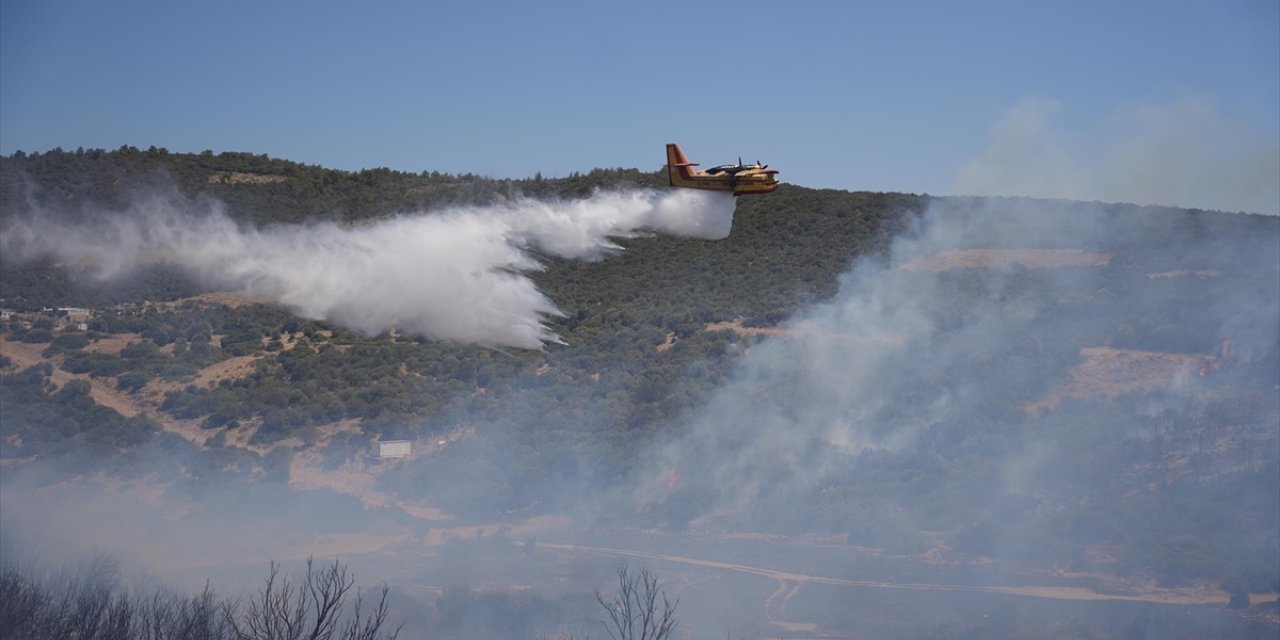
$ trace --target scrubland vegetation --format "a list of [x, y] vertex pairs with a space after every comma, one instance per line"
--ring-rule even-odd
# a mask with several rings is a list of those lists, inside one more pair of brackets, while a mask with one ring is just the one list
[[[325, 425], [354, 420], [359, 427], [325, 441], [332, 466], [366, 455], [373, 438], [432, 441], [468, 426], [475, 434], [422, 464], [396, 466], [379, 481], [468, 521], [565, 512], [584, 499], [564, 486], [609, 490], [633, 480], [644, 446], [673, 432], [733, 376], [744, 354], [770, 340], [751, 328], [780, 328], [800, 310], [835, 297], [853, 261], [885, 259], [895, 238], [938, 201], [958, 210], [992, 205], [989, 201], [816, 190], [786, 184], [770, 197], [740, 200], [731, 236], [720, 242], [651, 237], [622, 240], [623, 253], [599, 262], [544, 257], [535, 282], [565, 315], [548, 320], [565, 344], [525, 352], [447, 344], [390, 333], [370, 337], [251, 301], [234, 306], [195, 297], [201, 290], [178, 271], [159, 265], [119, 284], [93, 283], [67, 264], [0, 264], [0, 306], [14, 313], [0, 325], [0, 339], [38, 350], [39, 363], [0, 357], [0, 458], [51, 460], [72, 469], [92, 459], [127, 475], [130, 461], [150, 450], [182, 451], [187, 481], [284, 482], [261, 468], [288, 465], [279, 447], [266, 455], [226, 442], [232, 429], [253, 429], [249, 444], [267, 449], [290, 438], [314, 445]], [[1007, 300], [1012, 314], [1034, 299], [1036, 319], [1001, 337], [997, 358], [975, 345], [972, 357], [928, 366], [874, 422], [884, 430], [913, 422], [952, 380], [1001, 380], [975, 412], [925, 423], [907, 446], [859, 449], [805, 495], [768, 494], [756, 505], [767, 525], [734, 514], [716, 526], [789, 535], [824, 533], [895, 555], [922, 555], [941, 544], [947, 553], [1066, 573], [1104, 572], [1167, 586], [1211, 584], [1229, 593], [1231, 607], [1248, 608], [1248, 594], [1280, 592], [1280, 397], [1280, 357], [1274, 343], [1232, 353], [1229, 365], [1199, 377], [1194, 370], [1219, 355], [1223, 332], [1209, 309], [1226, 288], [1274, 301], [1280, 260], [1280, 219], [1218, 212], [1040, 202], [1033, 204], [1115, 232], [1111, 239], [1080, 247], [1112, 256], [1106, 266], [1041, 269], [1012, 266], [995, 287], [981, 268], [942, 272], [921, 314], [940, 327], [963, 329], [974, 299]], [[609, 168], [561, 179], [497, 180], [432, 172], [333, 171], [250, 154], [181, 154], [126, 148], [23, 155], [0, 159], [0, 207], [10, 217], [33, 203], [76, 215], [86, 203], [121, 204], [140, 188], [176, 188], [191, 198], [216, 197], [236, 220], [258, 226], [330, 219], [349, 224], [450, 204], [486, 203], [518, 195], [574, 198], [599, 187], [664, 185], [663, 173]], [[96, 577], [61, 591], [7, 571], [0, 586], [6, 637], [71, 637], [75, 625], [152, 630], [147, 635], [73, 632], [80, 637], [278, 637], [239, 633], [270, 608], [270, 592], [237, 608], [207, 591], [199, 596], [129, 594]], [[605, 515], [607, 522], [679, 531], [699, 521], [722, 496], [689, 481], [648, 512]], [[1182, 405], [1169, 400], [1168, 385], [1136, 385], [1138, 353], [1185, 358], [1196, 390]], [[1109, 348], [1121, 373], [1090, 373], [1087, 347]], [[94, 311], [84, 331], [67, 325], [48, 310], [71, 305]], [[1103, 284], [1060, 298], [1059, 282], [1086, 272]], [[113, 390], [140, 411], [128, 416], [95, 400], [98, 388]], [[169, 422], [193, 425], [209, 437], [201, 447], [163, 427]], [[1036, 477], [1017, 480], [1011, 461], [1035, 454]], [[1192, 242], [1219, 244], [1191, 266], [1181, 262]], [[387, 630], [357, 625], [346, 637], [388, 637]], [[904, 358], [928, 361], [929, 345], [907, 345]], [[1276, 259], [1262, 266], [1237, 262], [1255, 250]], [[200, 378], [220, 362], [237, 364], [234, 374]], [[1151, 277], [1189, 268], [1217, 276]], [[351, 586], [332, 566], [316, 577]], [[1048, 411], [1028, 411], [1028, 403], [1055, 397]], [[995, 204], [1013, 209], [1030, 203], [1009, 199]], [[480, 595], [456, 590], [449, 597], [476, 600]]]

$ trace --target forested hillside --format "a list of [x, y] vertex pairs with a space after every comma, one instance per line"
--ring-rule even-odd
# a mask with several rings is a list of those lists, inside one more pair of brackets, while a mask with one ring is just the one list
[[[330, 471], [366, 462], [374, 440], [411, 440], [420, 456], [373, 473], [375, 491], [474, 523], [553, 513], [611, 526], [838, 535], [847, 544], [903, 556], [993, 560], [1066, 582], [1104, 573], [1171, 586], [1209, 583], [1247, 607], [1249, 594], [1280, 591], [1274, 568], [1280, 565], [1280, 359], [1271, 322], [1280, 273], [1280, 218], [1135, 206], [817, 190], [786, 184], [769, 197], [739, 198], [730, 235], [721, 241], [655, 235], [617, 240], [622, 250], [597, 261], [534, 254], [544, 268], [530, 276], [561, 314], [546, 319], [562, 343], [529, 350], [451, 344], [393, 330], [371, 337], [233, 292], [209, 292], [173, 265], [151, 265], [123, 279], [96, 280], [84, 264], [0, 261], [0, 394], [0, 454], [8, 474], [35, 460], [51, 460], [72, 469], [91, 460], [126, 478], [158, 452], [182, 485], [220, 480], [287, 484], [303, 457]], [[599, 189], [666, 189], [664, 172], [606, 168], [558, 179], [497, 180], [438, 172], [336, 171], [250, 154], [184, 154], [125, 148], [0, 157], [0, 230], [23, 216], [92, 217], [160, 189], [192, 200], [213, 199], [247, 229], [335, 221], [352, 228], [390, 217], [533, 198], [574, 200]], [[719, 451], [748, 467], [717, 466]]]
[[[724, 241], [692, 241], [658, 236], [624, 241], [621, 255], [602, 262], [585, 262], [542, 256], [546, 269], [534, 278], [565, 315], [550, 321], [566, 344], [538, 353], [509, 353], [390, 335], [372, 338], [296, 318], [259, 304], [228, 306], [190, 298], [202, 292], [175, 270], [155, 265], [122, 282], [103, 283], [54, 264], [3, 264], [4, 308], [34, 315], [41, 308], [82, 307], [94, 310], [87, 332], [62, 335], [46, 355], [57, 353], [60, 367], [138, 393], [148, 380], [170, 383], [161, 411], [176, 418], [199, 418], [211, 429], [233, 421], [262, 423], [254, 438], [270, 443], [306, 426], [359, 416], [369, 431], [399, 438], [427, 423], [461, 395], [485, 390], [484, 402], [525, 387], [565, 387], [565, 392], [611, 398], [609, 415], [598, 415], [601, 430], [619, 423], [647, 428], [686, 409], [719, 379], [734, 344], [744, 339], [737, 331], [706, 331], [707, 324], [740, 319], [745, 327], [778, 325], [798, 306], [830, 296], [853, 256], [884, 250], [886, 237], [925, 202], [914, 196], [816, 191], [786, 186], [770, 201], [741, 200], [731, 237]], [[327, 170], [249, 154], [192, 155], [130, 149], [51, 153], [2, 159], [4, 210], [11, 215], [34, 205], [70, 215], [92, 215], [84, 205], [110, 208], [147, 189], [181, 189], [189, 198], [212, 197], [226, 203], [231, 217], [260, 226], [334, 217], [350, 222], [456, 204], [482, 204], [518, 195], [573, 199], [598, 188], [661, 184], [661, 174], [606, 169], [558, 180], [495, 181], [468, 176], [399, 173], [381, 169], [354, 173]], [[255, 355], [252, 374], [208, 389], [190, 385], [199, 369], [229, 358]], [[53, 340], [52, 317], [11, 321], [6, 339], [36, 344]], [[128, 349], [83, 349], [106, 336], [133, 336]], [[658, 392], [678, 382], [682, 392], [675, 399]], [[578, 381], [598, 377], [588, 388]]]

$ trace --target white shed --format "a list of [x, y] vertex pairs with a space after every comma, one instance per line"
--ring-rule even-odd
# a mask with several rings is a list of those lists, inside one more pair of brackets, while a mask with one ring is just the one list
[[408, 457], [411, 452], [411, 442], [407, 440], [394, 440], [378, 442], [378, 455], [380, 459], [397, 458], [401, 458]]

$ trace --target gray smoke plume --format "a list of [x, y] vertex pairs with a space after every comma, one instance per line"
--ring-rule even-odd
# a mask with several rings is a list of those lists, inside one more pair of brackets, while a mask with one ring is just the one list
[[1058, 121], [1064, 105], [1042, 97], [1025, 97], [993, 126], [984, 152], [960, 168], [952, 191], [959, 194], [1044, 197], [1160, 205], [1280, 215], [1280, 139], [1274, 131], [1259, 131], [1219, 113], [1212, 100], [1194, 95], [1166, 105], [1138, 105], [1118, 110], [1094, 131], [1069, 131]]
[[[1082, 349], [1107, 346], [1147, 319], [1181, 314], [1182, 325], [1166, 321], [1158, 337], [1163, 348], [1186, 357], [1181, 374], [1166, 381], [1171, 396], [1186, 396], [1185, 381], [1224, 338], [1258, 358], [1277, 352], [1280, 305], [1271, 289], [1280, 281], [1280, 265], [1274, 264], [1276, 238], [1207, 237], [1195, 218], [1173, 210], [1127, 208], [1123, 217], [1110, 217], [1104, 205], [1073, 202], [946, 199], [935, 201], [913, 230], [896, 238], [888, 260], [860, 258], [842, 278], [839, 293], [830, 301], [802, 310], [782, 328], [781, 334], [747, 346], [728, 383], [656, 450], [637, 475], [635, 501], [659, 509], [675, 500], [693, 518], [727, 517], [735, 526], [772, 527], [775, 522], [762, 504], [798, 506], [860, 463], [859, 453], [926, 447], [929, 437], [964, 437], [968, 424], [1037, 424], [1036, 412], [1018, 410], [1020, 404], [1031, 406], [1070, 380], [1066, 370], [1082, 361]], [[1022, 454], [1008, 458], [1009, 474], [1027, 474], [1056, 444], [1028, 434]], [[1169, 259], [1190, 272], [1145, 274], [1127, 264]], [[1153, 293], [1133, 299], [1118, 297], [1109, 290], [1135, 278]], [[1224, 281], [1209, 290], [1195, 272], [1216, 274]], [[1181, 306], [1194, 299], [1194, 318]]]
[[274, 301], [307, 318], [326, 320], [372, 335], [391, 329], [443, 341], [524, 348], [560, 341], [542, 322], [559, 312], [525, 274], [541, 268], [531, 251], [594, 261], [619, 248], [610, 238], [632, 237], [651, 231], [704, 239], [720, 239], [729, 234], [735, 204], [731, 195], [683, 190], [666, 192], [636, 190], [599, 192], [583, 200], [547, 201], [519, 198], [505, 205], [455, 208], [390, 218], [350, 229], [334, 223], [256, 228], [234, 222], [217, 202], [193, 203], [173, 193], [141, 199], [124, 211], [96, 212], [75, 225], [47, 213], [9, 220], [0, 235], [4, 258], [21, 261], [48, 255], [71, 267], [88, 268], [101, 279], [119, 279], [145, 263], [175, 264], [207, 287], [236, 289], [250, 296]]

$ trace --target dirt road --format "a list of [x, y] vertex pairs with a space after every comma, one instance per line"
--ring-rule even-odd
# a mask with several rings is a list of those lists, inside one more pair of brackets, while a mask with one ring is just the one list
[[[822, 630], [812, 623], [785, 620], [786, 605], [803, 586], [813, 584], [842, 586], [856, 588], [983, 593], [1073, 601], [1127, 601], [1174, 605], [1227, 605], [1228, 595], [1221, 590], [1201, 587], [1169, 589], [1153, 587], [1137, 593], [1101, 593], [1085, 587], [1045, 586], [982, 586], [892, 582], [846, 579], [798, 573], [743, 564], [634, 550], [586, 545], [538, 542], [539, 548], [599, 555], [646, 559], [751, 574], [777, 580], [780, 584], [763, 605], [766, 617], [773, 626], [785, 632], [822, 635]], [[1276, 601], [1277, 593], [1251, 598], [1254, 603]]]

